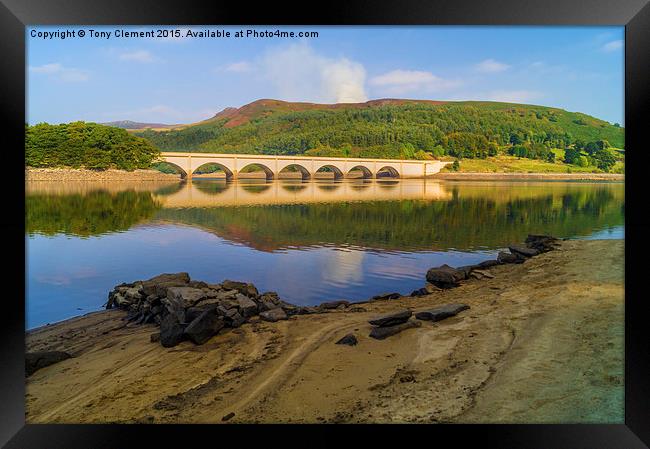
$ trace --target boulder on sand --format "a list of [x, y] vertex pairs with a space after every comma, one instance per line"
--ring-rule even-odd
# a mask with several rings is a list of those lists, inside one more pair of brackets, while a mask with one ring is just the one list
[[421, 322], [412, 320], [403, 323], [392, 326], [384, 327], [374, 327], [369, 335], [371, 337], [377, 339], [383, 339], [401, 332], [407, 329], [413, 328], [421, 326]]
[[426, 275], [426, 278], [429, 283], [441, 288], [450, 288], [458, 286], [460, 281], [466, 279], [466, 275], [464, 271], [456, 269], [445, 264], [441, 266], [429, 269]]
[[436, 308], [424, 311], [418, 312], [415, 315], [416, 319], [421, 320], [434, 321], [439, 321], [449, 317], [455, 316], [461, 311], [471, 308], [465, 304], [448, 304]]
[[202, 289], [195, 288], [191, 287], [184, 287], [169, 287], [167, 290], [167, 298], [179, 302], [184, 308], [188, 308], [193, 306], [203, 299], [207, 299], [206, 294]]
[[221, 317], [216, 314], [214, 310], [209, 310], [203, 312], [192, 321], [185, 329], [185, 334], [190, 340], [196, 344], [202, 344], [209, 340], [213, 336], [215, 335], [225, 326], [224, 321]]
[[246, 296], [241, 294], [237, 294], [236, 298], [240, 312], [243, 317], [249, 317], [255, 315], [258, 311], [258, 306], [253, 300]]
[[286, 314], [282, 308], [278, 307], [277, 308], [270, 310], [265, 311], [259, 314], [260, 318], [265, 321], [274, 322], [281, 320], [285, 320], [288, 318]]
[[327, 310], [336, 309], [340, 306], [342, 305], [346, 308], [350, 303], [350, 302], [346, 300], [336, 300], [338, 301], [333, 301], [321, 303], [318, 307], [319, 309], [323, 310]]
[[38, 370], [72, 357], [69, 353], [62, 351], [38, 351], [25, 354], [25, 370], [26, 376], [29, 376]]
[[338, 344], [353, 346], [355, 345], [359, 342], [354, 334], [347, 334], [335, 343]]
[[403, 310], [396, 313], [391, 314], [376, 318], [368, 321], [372, 325], [383, 327], [391, 326], [403, 323], [407, 321], [412, 315], [412, 312], [409, 310]]

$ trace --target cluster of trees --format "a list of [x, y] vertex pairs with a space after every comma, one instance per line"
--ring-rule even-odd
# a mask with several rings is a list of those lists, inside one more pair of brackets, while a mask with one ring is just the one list
[[511, 146], [508, 150], [508, 154], [519, 157], [542, 160], [553, 163], [555, 162], [556, 156], [554, 152], [547, 146], [541, 143], [533, 143], [531, 144], [520, 144]]
[[564, 163], [585, 167], [589, 165], [594, 165], [605, 172], [610, 171], [616, 162], [616, 158], [608, 148], [610, 148], [609, 142], [605, 140], [600, 140], [592, 142], [577, 141], [571, 148], [565, 148]]
[[284, 110], [267, 110], [236, 126], [226, 126], [228, 118], [193, 126], [184, 129], [160, 132], [146, 131], [138, 133], [165, 151], [207, 151], [233, 153], [336, 156], [398, 158], [419, 158], [449, 156], [460, 158], [483, 158], [496, 155], [499, 147], [540, 144], [548, 148], [566, 148], [581, 139], [587, 141], [606, 139], [618, 147], [623, 147], [623, 129], [586, 115], [538, 106], [515, 105], [501, 103], [458, 102], [441, 104], [396, 104], [359, 108], [316, 109], [288, 112]]
[[26, 127], [26, 165], [32, 167], [65, 167], [97, 169], [117, 168], [127, 170], [132, 170], [140, 168], [149, 168], [160, 152], [157, 148], [144, 138], [133, 136], [123, 129], [78, 121], [66, 124], [54, 125], [44, 123]]

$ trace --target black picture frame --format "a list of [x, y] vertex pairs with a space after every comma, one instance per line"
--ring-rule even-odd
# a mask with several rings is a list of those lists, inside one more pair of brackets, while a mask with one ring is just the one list
[[[650, 246], [647, 238], [650, 222], [645, 213], [645, 170], [648, 166], [647, 109], [650, 104], [650, 5], [647, 0], [548, 0], [544, 1], [504, 0], [489, 2], [474, 0], [452, 0], [425, 2], [416, 0], [303, 3], [290, 4], [201, 1], [139, 0], [84, 1], [80, 0], [0, 0], [0, 52], [3, 61], [0, 88], [5, 167], [6, 207], [0, 223], [10, 250], [4, 258], [6, 281], [2, 316], [0, 354], [1, 377], [0, 388], [0, 443], [9, 448], [119, 448], [143, 445], [142, 440], [161, 446], [191, 445], [201, 437], [225, 445], [224, 435], [250, 443], [252, 439], [304, 447], [341, 445], [340, 431], [361, 433], [362, 440], [369, 445], [392, 436], [405, 442], [418, 436], [433, 445], [449, 439], [456, 446], [514, 448], [643, 448], [650, 444], [650, 360], [644, 290], [645, 257]], [[24, 163], [26, 26], [54, 24], [207, 24], [348, 25], [625, 25], [626, 202], [625, 289], [625, 425], [448, 425], [414, 426], [344, 426], [310, 425], [289, 429], [285, 426], [267, 426], [261, 431], [242, 430], [242, 426], [40, 425], [25, 425], [24, 344], [25, 331], [24, 288], [16, 288], [15, 280], [25, 277], [24, 176], [17, 167]]]

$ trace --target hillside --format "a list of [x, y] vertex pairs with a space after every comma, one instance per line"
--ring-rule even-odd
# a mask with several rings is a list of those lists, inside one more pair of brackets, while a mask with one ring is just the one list
[[561, 109], [531, 105], [474, 101], [452, 102], [392, 99], [375, 100], [364, 103], [334, 104], [294, 103], [266, 99], [257, 101], [238, 108], [226, 108], [211, 118], [176, 130], [161, 131], [147, 130], [136, 132], [164, 151], [201, 151], [262, 154], [292, 154], [400, 158], [423, 158], [448, 155], [456, 157], [483, 158], [494, 155], [506, 146], [543, 144], [547, 148], [564, 148], [578, 142], [584, 143], [602, 140], [617, 148], [624, 148], [624, 129], [585, 114], [570, 112]]

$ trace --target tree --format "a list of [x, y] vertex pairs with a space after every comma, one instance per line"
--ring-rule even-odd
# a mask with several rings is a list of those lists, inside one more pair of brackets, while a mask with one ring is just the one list
[[611, 153], [611, 152], [606, 149], [600, 149], [593, 156], [595, 160], [597, 167], [602, 170], [609, 172], [616, 162], [616, 158]]
[[577, 159], [581, 156], [579, 151], [577, 149], [571, 148], [567, 148], [565, 149], [564, 162], [567, 164], [575, 164]]
[[453, 163], [451, 167], [453, 171], [458, 171], [460, 168], [459, 160], [457, 158]]

